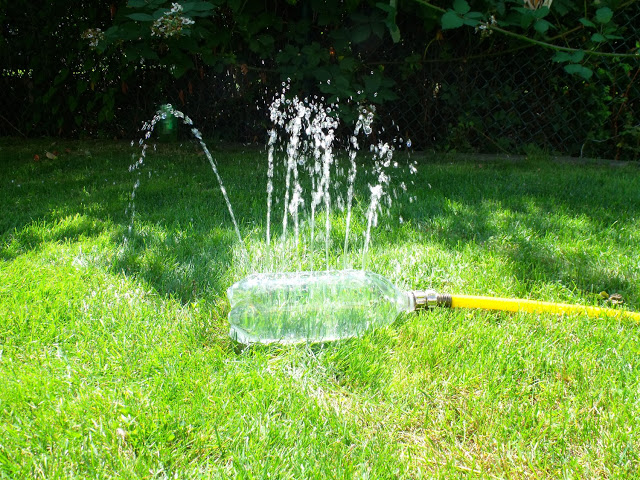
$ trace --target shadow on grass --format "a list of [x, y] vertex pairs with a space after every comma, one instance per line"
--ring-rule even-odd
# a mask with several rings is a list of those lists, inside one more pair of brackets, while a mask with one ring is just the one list
[[158, 294], [171, 296], [184, 303], [203, 297], [220, 297], [226, 286], [224, 276], [232, 262], [234, 245], [237, 241], [215, 178], [205, 161], [193, 162], [193, 154], [169, 158], [161, 156], [150, 161], [151, 167], [145, 171], [136, 198], [135, 229], [128, 243], [123, 240], [131, 222], [131, 214], [127, 210], [135, 177], [128, 170], [131, 150], [124, 148], [122, 154], [111, 151], [94, 158], [71, 154], [62, 159], [34, 164], [19, 159], [5, 163], [2, 167], [13, 179], [10, 189], [0, 193], [7, 206], [0, 215], [0, 259], [10, 261], [21, 255], [40, 251], [45, 244], [80, 243], [83, 249], [99, 241], [103, 266], [113, 272], [136, 276], [153, 287]]
[[[632, 282], [636, 279], [617, 259], [594, 258], [608, 248], [611, 255], [631, 255], [630, 237], [640, 210], [640, 176], [636, 169], [614, 169], [603, 167], [558, 165], [547, 162], [518, 164], [497, 162], [481, 164], [465, 161], [454, 164], [439, 162], [423, 163], [416, 174], [405, 179], [417, 198], [413, 203], [396, 202], [391, 213], [408, 220], [412, 228], [375, 229], [374, 244], [422, 241], [437, 244], [451, 251], [472, 243], [507, 262], [518, 280], [526, 284], [532, 280], [547, 282], [557, 280], [589, 293], [595, 288], [623, 291], [628, 296], [634, 295]], [[221, 296], [230, 282], [224, 276], [234, 261], [233, 249], [237, 241], [218, 186], [207, 162], [190, 151], [175, 150], [147, 160], [152, 178], [144, 176], [136, 197], [136, 229], [130, 246], [114, 257], [108, 268], [139, 277], [153, 286], [160, 295], [171, 295], [185, 303], [209, 294]], [[3, 164], [2, 169], [14, 183], [4, 183], [0, 197], [7, 207], [0, 215], [0, 259], [9, 260], [23, 253], [38, 250], [45, 242], [74, 242], [107, 234], [117, 250], [131, 220], [125, 212], [135, 179], [128, 170], [132, 149], [121, 147], [92, 159], [77, 153], [55, 161], [24, 165], [18, 160]], [[265, 162], [253, 151], [250, 156], [228, 156], [219, 167], [243, 232], [262, 223], [265, 212]], [[340, 250], [343, 227], [332, 230], [332, 243]], [[369, 202], [364, 198], [353, 206], [364, 216]], [[353, 223], [353, 235], [363, 235]], [[629, 229], [627, 237], [615, 232]]]
[[184, 304], [203, 298], [213, 301], [223, 295], [228, 283], [226, 276], [228, 268], [232, 264], [235, 239], [232, 231], [216, 229], [185, 234], [179, 230], [171, 229], [156, 224], [151, 228], [146, 228], [141, 232], [135, 233], [128, 239], [120, 253], [113, 258], [110, 268], [116, 272], [122, 272], [127, 275], [132, 275], [148, 284], [161, 295], [168, 295]]
[[[396, 207], [396, 215], [410, 220], [418, 237], [449, 250], [458, 250], [472, 243], [492, 256], [502, 258], [510, 267], [515, 277], [524, 284], [557, 281], [588, 294], [604, 290], [622, 293], [630, 299], [640, 300], [635, 290], [632, 260], [625, 257], [634, 255], [635, 220], [640, 214], [640, 176], [636, 170], [548, 164], [519, 166], [501, 164], [479, 167], [473, 164], [464, 163], [453, 165], [437, 164], [426, 173], [429, 187], [419, 190], [415, 204]], [[412, 241], [410, 231], [404, 230], [405, 239], [394, 237], [393, 241]]]

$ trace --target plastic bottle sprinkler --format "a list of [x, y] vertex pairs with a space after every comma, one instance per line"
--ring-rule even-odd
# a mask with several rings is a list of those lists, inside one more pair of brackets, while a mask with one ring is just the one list
[[440, 294], [432, 290], [415, 290], [403, 292], [381, 275], [360, 270], [253, 274], [231, 286], [227, 292], [232, 308], [229, 314], [231, 338], [243, 344], [260, 343], [289, 343], [333, 341], [358, 336], [367, 330], [391, 324], [400, 313], [439, 307], [485, 309], [518, 312], [585, 315], [591, 317], [626, 318], [640, 321], [640, 313], [609, 308], [595, 307], [519, 299], [497, 298], [477, 296]]

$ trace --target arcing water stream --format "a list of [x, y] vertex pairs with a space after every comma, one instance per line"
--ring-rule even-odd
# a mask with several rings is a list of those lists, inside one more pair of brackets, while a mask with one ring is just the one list
[[[151, 136], [157, 123], [166, 120], [168, 115], [172, 115], [177, 118], [181, 119], [184, 124], [190, 127], [193, 135], [198, 141], [210, 164], [218, 182], [234, 226], [235, 232], [241, 245], [244, 244], [237, 221], [234, 214], [232, 206], [215, 162], [211, 154], [202, 138], [202, 135], [198, 129], [194, 127], [191, 119], [183, 113], [175, 109], [170, 105], [164, 105], [156, 114], [151, 121], [144, 124], [142, 130], [145, 133], [144, 138], [139, 141], [141, 148], [141, 153], [139, 159], [128, 168], [130, 172], [136, 171], [140, 177], [140, 169], [144, 163], [148, 146], [147, 141]], [[139, 177], [134, 184], [128, 209], [131, 209], [131, 222], [129, 226], [129, 234], [131, 234], [135, 215], [135, 195], [137, 190], [140, 185]]]
[[[346, 143], [347, 165], [335, 155], [336, 132], [341, 124], [330, 107], [324, 105], [321, 99], [288, 98], [286, 88], [274, 100], [269, 109], [272, 125], [267, 146], [266, 211], [266, 246], [267, 258], [259, 264], [252, 264], [229, 198], [216, 164], [200, 133], [188, 116], [168, 105], [163, 106], [149, 123], [143, 125], [144, 139], [140, 139], [141, 154], [128, 170], [138, 175], [134, 184], [128, 209], [131, 215], [129, 230], [131, 236], [135, 218], [135, 194], [140, 185], [140, 168], [145, 160], [149, 140], [156, 125], [171, 115], [189, 127], [194, 138], [198, 141], [214, 172], [231, 218], [238, 241], [249, 263], [247, 270], [279, 270], [283, 266], [272, 252], [278, 249], [286, 255], [297, 255], [297, 264], [301, 267], [300, 250], [303, 243], [312, 255], [317, 243], [324, 241], [324, 253], [326, 269], [330, 269], [332, 210], [346, 212], [342, 268], [354, 268], [348, 256], [353, 214], [353, 205], [358, 168], [357, 163], [361, 140], [369, 140], [374, 119], [374, 110], [361, 107], [352, 133]], [[393, 159], [394, 147], [386, 142], [370, 142], [368, 162], [370, 168], [362, 173], [367, 177], [372, 177], [369, 183], [369, 205], [366, 211], [366, 224], [362, 252], [362, 268], [365, 269], [371, 238], [372, 227], [376, 225], [379, 212], [383, 204], [391, 205], [391, 192], [392, 169], [399, 167]], [[282, 196], [282, 229], [279, 241], [273, 237], [272, 227], [274, 208]], [[316, 232], [316, 219], [321, 211], [324, 215], [324, 232]], [[284, 191], [275, 191], [275, 178], [279, 174], [284, 176]], [[399, 188], [406, 190], [404, 183]]]

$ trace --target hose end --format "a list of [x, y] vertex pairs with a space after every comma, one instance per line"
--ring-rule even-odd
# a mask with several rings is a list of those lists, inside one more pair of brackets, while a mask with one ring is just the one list
[[436, 301], [438, 306], [442, 306], [447, 308], [451, 308], [452, 304], [452, 295], [450, 294], [438, 294], [437, 297]]
[[452, 299], [451, 294], [440, 294], [432, 290], [417, 290], [409, 292], [409, 294], [412, 299], [416, 310], [432, 308], [441, 306], [446, 307], [451, 307]]

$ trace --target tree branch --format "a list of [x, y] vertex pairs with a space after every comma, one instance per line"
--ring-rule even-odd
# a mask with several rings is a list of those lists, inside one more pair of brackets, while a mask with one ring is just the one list
[[15, 130], [24, 138], [27, 138], [25, 134], [22, 132], [10, 122], [7, 118], [0, 114], [0, 118], [3, 120]]
[[[590, 50], [578, 49], [570, 47], [565, 47], [535, 39], [524, 35], [513, 32], [497, 26], [486, 23], [482, 23], [489, 30], [496, 31], [508, 36], [519, 39], [522, 41], [557, 51], [574, 52], [584, 52], [585, 54], [604, 57], [623, 58], [636, 58], [640, 59], [640, 52], [636, 53], [626, 53], [628, 54], [603, 52], [596, 50]], [[413, 0], [424, 6], [432, 9], [444, 14], [448, 11], [438, 6], [433, 5], [425, 0]]]

